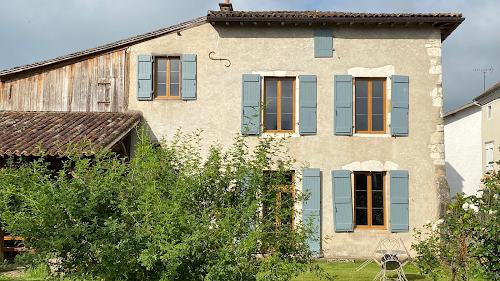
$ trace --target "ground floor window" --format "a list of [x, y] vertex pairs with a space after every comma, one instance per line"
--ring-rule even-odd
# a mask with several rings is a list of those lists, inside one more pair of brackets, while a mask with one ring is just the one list
[[269, 222], [278, 226], [283, 226], [287, 225], [294, 226], [294, 172], [292, 171], [284, 173], [280, 173], [272, 171], [266, 171], [265, 175], [268, 187], [268, 193], [263, 196], [263, 210], [262, 214], [265, 221]]
[[354, 197], [355, 209], [355, 226], [358, 228], [374, 228], [385, 229], [385, 218], [386, 214], [385, 205], [385, 174], [381, 172], [356, 172], [354, 175], [355, 199]]

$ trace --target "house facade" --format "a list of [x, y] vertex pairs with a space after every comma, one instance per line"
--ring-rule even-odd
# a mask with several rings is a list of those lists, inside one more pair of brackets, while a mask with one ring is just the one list
[[482, 157], [482, 118], [481, 107], [472, 102], [450, 111], [444, 114], [445, 142], [446, 177], [450, 188], [450, 194], [452, 197], [459, 193], [464, 193], [468, 196], [475, 195], [478, 189], [481, 177], [484, 173], [485, 164], [483, 165], [484, 161]]
[[481, 135], [482, 157], [482, 169], [483, 173], [499, 170], [499, 166], [495, 163], [490, 163], [500, 161], [498, 150], [500, 146], [500, 83], [498, 83], [474, 99], [474, 102], [481, 106]]
[[[207, 146], [216, 141], [228, 148], [237, 134], [248, 134], [250, 145], [257, 144], [258, 138], [270, 135], [289, 136], [289, 153], [300, 163], [307, 163], [307, 168], [295, 170], [296, 189], [311, 192], [311, 199], [296, 208], [303, 210], [303, 219], [311, 217], [321, 239], [310, 247], [328, 257], [369, 257], [380, 238], [395, 237], [410, 245], [414, 228], [420, 228], [427, 220], [436, 221], [443, 212], [443, 203], [450, 199], [445, 176], [442, 88], [441, 43], [464, 19], [461, 14], [361, 14], [311, 11], [299, 12], [233, 12], [231, 4], [221, 4], [221, 11], [209, 11], [207, 16], [164, 29], [49, 61], [0, 72], [1, 88], [0, 110], [14, 111], [107, 112], [141, 113], [155, 138], [172, 138], [179, 127], [186, 132], [203, 129], [203, 143]], [[131, 146], [137, 139], [131, 134]]]

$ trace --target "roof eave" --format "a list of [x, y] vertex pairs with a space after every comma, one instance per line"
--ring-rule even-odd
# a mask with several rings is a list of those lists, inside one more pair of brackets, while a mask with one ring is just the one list
[[305, 18], [301, 17], [241, 17], [223, 16], [225, 17], [217, 16], [207, 16], [207, 22], [211, 23], [224, 22], [260, 22], [309, 23], [434, 23], [449, 23], [454, 24], [449, 28], [447, 28], [441, 36], [442, 42], [466, 19], [462, 17], [309, 17]]

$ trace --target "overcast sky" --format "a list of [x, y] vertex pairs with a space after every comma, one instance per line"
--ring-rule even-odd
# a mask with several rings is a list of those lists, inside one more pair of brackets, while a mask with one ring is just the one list
[[[29, 0], [0, 0], [0, 70], [44, 60], [109, 43], [166, 27], [206, 15], [207, 10], [219, 10], [218, 0]], [[260, 11], [273, 10], [309, 10], [380, 13], [441, 13], [445, 12], [462, 13], [466, 19], [445, 41], [442, 46], [443, 68], [444, 112], [448, 111], [469, 102], [476, 96], [483, 92], [483, 73], [472, 70], [478, 68], [494, 68], [493, 74], [486, 73], [486, 90], [500, 81], [500, 1], [495, 0], [301, 0], [232, 0], [234, 10]]]

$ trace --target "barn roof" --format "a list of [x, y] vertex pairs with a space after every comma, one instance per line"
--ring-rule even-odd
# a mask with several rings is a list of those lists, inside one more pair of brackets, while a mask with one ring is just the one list
[[85, 153], [94, 153], [98, 148], [109, 149], [126, 135], [140, 122], [142, 115], [137, 113], [133, 114], [121, 113], [99, 113], [77, 112], [10, 112], [0, 112], [0, 156], [10, 155], [25, 156], [47, 154], [52, 156], [65, 154], [69, 149], [75, 148]]

